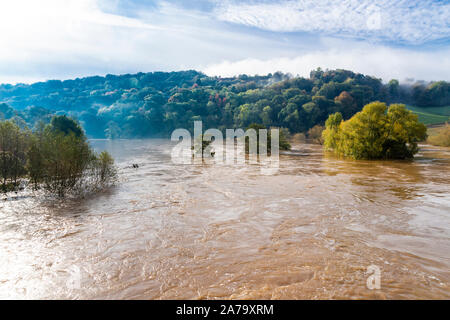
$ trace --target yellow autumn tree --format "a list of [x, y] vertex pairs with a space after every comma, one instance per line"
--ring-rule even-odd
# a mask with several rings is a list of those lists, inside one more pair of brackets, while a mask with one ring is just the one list
[[330, 115], [326, 123], [326, 128], [323, 133], [324, 143], [325, 147], [334, 150], [337, 154], [350, 157], [356, 159], [403, 159], [412, 158], [414, 154], [418, 152], [417, 142], [426, 139], [426, 127], [418, 121], [418, 117], [410, 111], [406, 109], [404, 105], [396, 104], [391, 105], [388, 110], [386, 103], [376, 102], [365, 105], [363, 109], [347, 121], [343, 121], [341, 113]]

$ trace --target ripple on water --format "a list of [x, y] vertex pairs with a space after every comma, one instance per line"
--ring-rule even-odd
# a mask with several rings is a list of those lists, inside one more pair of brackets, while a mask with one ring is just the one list
[[[54, 202], [38, 194], [13, 195], [6, 201], [0, 201], [0, 298], [188, 298], [271, 298], [275, 299], [368, 298], [449, 298], [450, 206], [450, 153], [445, 149], [425, 147], [415, 161], [356, 161], [339, 159], [323, 153], [320, 146], [304, 144], [294, 145], [295, 151], [281, 156], [280, 171], [272, 176], [261, 175], [258, 166], [175, 165], [170, 160], [171, 143], [163, 140], [109, 141], [96, 140], [91, 143], [98, 149], [108, 149], [117, 160], [121, 176], [121, 185], [107, 192], [76, 201]], [[367, 267], [374, 264], [382, 270], [382, 289], [376, 292], [366, 289]], [[139, 168], [132, 168], [132, 163], [139, 163]]]

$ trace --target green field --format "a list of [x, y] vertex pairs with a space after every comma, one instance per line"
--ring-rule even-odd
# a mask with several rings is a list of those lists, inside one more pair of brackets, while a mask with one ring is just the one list
[[446, 122], [450, 122], [450, 106], [438, 107], [426, 107], [426, 108], [407, 105], [407, 108], [415, 113], [419, 116], [419, 121], [427, 125], [442, 124]]

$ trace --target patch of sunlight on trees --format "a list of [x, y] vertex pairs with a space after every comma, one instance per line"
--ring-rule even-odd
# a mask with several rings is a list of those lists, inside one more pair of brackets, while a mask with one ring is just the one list
[[1, 183], [0, 187], [3, 192], [16, 191], [30, 185], [34, 190], [43, 189], [52, 194], [63, 197], [70, 193], [77, 193], [98, 191], [116, 182], [117, 172], [112, 158], [106, 151], [98, 154], [92, 150], [83, 131], [77, 122], [65, 116], [55, 116], [48, 125], [40, 124], [34, 132], [25, 127], [21, 128], [13, 121], [0, 121], [0, 171]]
[[347, 121], [343, 120], [342, 114], [338, 112], [330, 115], [326, 122], [326, 128], [323, 133], [324, 143], [325, 147], [332, 150], [339, 155], [350, 157], [356, 159], [408, 159], [413, 157], [418, 151], [418, 142], [426, 139], [426, 126], [418, 121], [418, 116], [406, 109], [405, 105], [399, 104], [391, 104], [388, 109], [386, 104], [381, 102], [374, 102], [364, 106], [363, 110], [357, 113]]

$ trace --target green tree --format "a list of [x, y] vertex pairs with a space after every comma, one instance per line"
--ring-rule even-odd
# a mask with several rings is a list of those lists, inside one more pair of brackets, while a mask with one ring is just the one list
[[28, 143], [28, 132], [19, 128], [19, 126], [12, 121], [4, 121], [0, 123], [0, 171], [2, 187], [2, 191], [16, 190], [19, 183], [19, 179], [25, 174], [26, 156], [26, 151]]
[[30, 178], [35, 187], [41, 186], [47, 191], [60, 197], [64, 197], [68, 193], [91, 189], [95, 190], [104, 187], [107, 183], [112, 181], [116, 173], [114, 166], [114, 161], [108, 153], [104, 152], [99, 155], [95, 154], [89, 145], [85, 134], [74, 120], [66, 117], [55, 117], [50, 124], [44, 127], [42, 124], [31, 139], [30, 147], [28, 151], [28, 160], [27, 167]]
[[330, 115], [325, 124], [325, 129], [322, 133], [322, 135], [325, 147], [331, 149], [338, 150], [338, 145], [340, 137], [340, 126], [343, 120], [342, 114], [338, 112]]
[[[256, 131], [257, 137], [257, 151], [259, 154], [259, 136], [260, 132], [259, 130], [263, 129], [267, 129], [267, 153], [270, 154], [271, 148], [271, 131], [270, 127], [269, 129], [263, 125], [255, 123], [253, 123], [246, 129], [253, 129]], [[280, 127], [279, 132], [279, 150], [290, 150], [291, 146], [288, 141], [287, 138], [286, 130]], [[249, 141], [247, 137], [246, 140], [246, 152], [249, 152]]]
[[405, 105], [399, 104], [391, 104], [387, 113], [387, 136], [383, 146], [383, 153], [386, 158], [412, 158], [418, 151], [418, 142], [422, 141], [426, 139], [426, 127], [418, 121], [418, 116], [407, 109], [406, 109]]
[[326, 129], [323, 134], [325, 147], [335, 150], [334, 151], [339, 154], [357, 159], [400, 159], [412, 158], [414, 154], [418, 151], [417, 143], [426, 138], [426, 127], [418, 121], [418, 117], [408, 110], [402, 105], [395, 104], [390, 106], [388, 110], [385, 103], [378, 102], [374, 102], [365, 106], [361, 112], [359, 112], [350, 119], [346, 121], [342, 121], [342, 116], [338, 113], [331, 115], [326, 122]]
[[347, 119], [354, 115], [358, 110], [359, 110], [356, 102], [353, 98], [347, 91], [342, 91], [339, 96], [334, 99], [335, 103], [345, 119]]
[[395, 79], [391, 79], [388, 83], [387, 88], [388, 86], [388, 88], [389, 99], [392, 101], [397, 101], [399, 97], [400, 92], [399, 91], [399, 81]]
[[30, 143], [29, 148], [27, 152], [27, 171], [34, 189], [37, 190], [44, 177], [44, 166], [43, 149], [45, 129], [45, 125], [43, 122], [39, 122], [36, 132], [30, 136]]
[[108, 152], [104, 151], [99, 154], [94, 156], [91, 164], [92, 176], [94, 180], [94, 184], [95, 188], [100, 189], [115, 181], [117, 177], [117, 170], [114, 164], [114, 160]]
[[[63, 198], [69, 191], [75, 191], [77, 184], [81, 179], [93, 156], [85, 137], [83, 136], [78, 137], [72, 132], [65, 134], [63, 132], [57, 131], [51, 125], [46, 128], [43, 143], [41, 149], [43, 161], [42, 167], [43, 171], [43, 178], [44, 188], [49, 191]], [[38, 168], [31, 167], [30, 170], [36, 171]]]
[[63, 133], [65, 135], [72, 133], [77, 137], [82, 137], [80, 136], [84, 135], [83, 130], [79, 124], [74, 120], [70, 118], [65, 115], [61, 116], [54, 116], [51, 121], [51, 127], [54, 131]]

